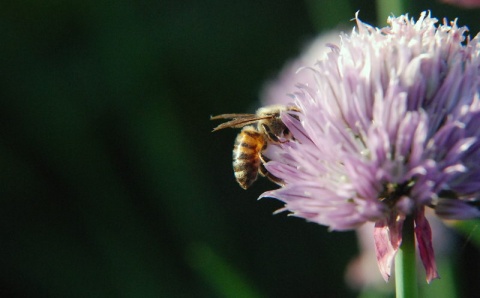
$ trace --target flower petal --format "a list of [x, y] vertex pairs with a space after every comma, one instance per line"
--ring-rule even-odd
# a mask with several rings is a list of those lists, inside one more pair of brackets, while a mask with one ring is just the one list
[[446, 198], [448, 199], [440, 198], [437, 204], [435, 209], [435, 213], [440, 217], [444, 219], [449, 219], [464, 220], [476, 218], [480, 217], [480, 210], [476, 207], [471, 205], [464, 201], [458, 199], [454, 199]]
[[420, 207], [417, 211], [415, 215], [415, 233], [418, 245], [420, 257], [425, 268], [426, 272], [426, 279], [429, 284], [433, 279], [440, 278], [437, 271], [432, 243], [432, 235], [430, 226], [428, 222], [425, 217], [424, 211], [424, 207]]
[[377, 258], [377, 262], [381, 273], [385, 281], [388, 281], [391, 275], [391, 270], [394, 259], [402, 241], [402, 228], [405, 217], [399, 215], [391, 214], [387, 219], [380, 220], [375, 223], [374, 233], [375, 247]]

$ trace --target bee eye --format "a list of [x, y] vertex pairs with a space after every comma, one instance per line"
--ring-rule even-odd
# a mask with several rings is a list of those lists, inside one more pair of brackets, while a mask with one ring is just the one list
[[283, 131], [283, 135], [289, 135], [290, 132], [288, 128], [285, 128]]

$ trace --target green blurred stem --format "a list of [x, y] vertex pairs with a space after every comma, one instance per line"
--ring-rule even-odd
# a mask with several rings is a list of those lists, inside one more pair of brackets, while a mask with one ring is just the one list
[[386, 24], [387, 17], [392, 15], [398, 16], [402, 14], [409, 13], [411, 8], [410, 5], [410, 1], [406, 0], [376, 0], [377, 22], [380, 27]]
[[210, 285], [215, 292], [217, 297], [241, 297], [258, 298], [263, 297], [254, 287], [252, 283], [247, 280], [236, 268], [207, 244], [199, 243], [191, 245], [187, 255], [190, 264], [204, 279], [207, 285]]
[[414, 298], [418, 297], [418, 292], [416, 270], [415, 240], [414, 227], [414, 222], [413, 217], [407, 216], [404, 223], [403, 228], [402, 244], [395, 258], [395, 268], [396, 298]]

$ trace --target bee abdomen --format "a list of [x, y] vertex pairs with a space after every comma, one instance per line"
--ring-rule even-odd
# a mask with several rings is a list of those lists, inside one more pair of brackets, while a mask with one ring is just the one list
[[260, 165], [261, 162], [259, 154], [264, 148], [265, 144], [263, 135], [250, 126], [244, 127], [237, 137], [235, 141], [233, 152], [233, 168], [236, 179], [242, 188], [247, 189], [257, 178]]
[[255, 181], [256, 181], [258, 174], [259, 160], [255, 160], [252, 164], [252, 162], [238, 161], [234, 161], [233, 165], [235, 178], [242, 188], [246, 189]]

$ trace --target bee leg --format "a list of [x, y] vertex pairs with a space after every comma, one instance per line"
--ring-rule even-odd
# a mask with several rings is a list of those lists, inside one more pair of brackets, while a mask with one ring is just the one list
[[[270, 161], [270, 159], [264, 155], [260, 153], [259, 156], [261, 163], [262, 167], [263, 165], [264, 164]], [[266, 149], [266, 146], [263, 148]]]
[[279, 137], [273, 133], [271, 128], [268, 126], [264, 124], [261, 124], [261, 126], [264, 131], [267, 138], [273, 143], [285, 143], [290, 141], [290, 139], [293, 139], [290, 132], [289, 132], [288, 128], [285, 127], [282, 132], [283, 136], [283, 140], [279, 139]]
[[261, 126], [263, 130], [264, 131], [266, 136], [271, 142], [276, 143], [280, 143], [280, 141], [277, 136], [273, 133], [269, 126], [262, 123]]
[[285, 183], [284, 182], [282, 179], [278, 178], [270, 173], [265, 167], [264, 164], [269, 161], [269, 159], [261, 154], [260, 155], [261, 162], [259, 168], [259, 173], [263, 176], [267, 178], [271, 181], [277, 184], [277, 185], [284, 186]]

